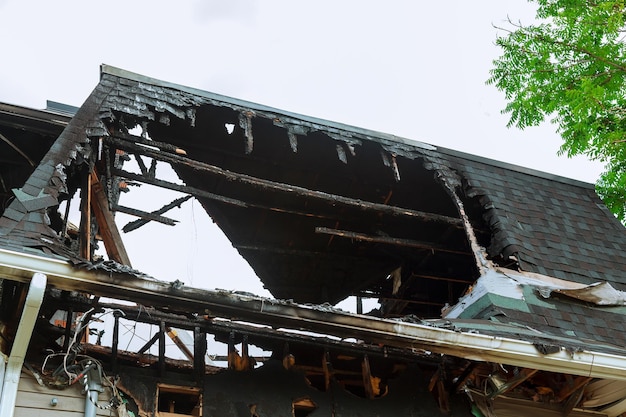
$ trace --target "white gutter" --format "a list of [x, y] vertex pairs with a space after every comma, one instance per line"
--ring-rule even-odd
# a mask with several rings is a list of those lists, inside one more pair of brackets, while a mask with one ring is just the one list
[[[50, 285], [60, 289], [85, 291], [97, 295], [132, 301], [146, 305], [168, 305], [193, 311], [200, 311], [213, 317], [218, 317], [281, 328], [302, 330], [345, 338], [354, 338], [387, 346], [410, 350], [422, 356], [427, 352], [450, 355], [472, 360], [493, 362], [547, 371], [599, 378], [626, 381], [626, 356], [592, 351], [569, 352], [564, 348], [553, 354], [541, 354], [531, 342], [517, 339], [467, 332], [456, 331], [425, 325], [377, 318], [282, 301], [186, 287], [176, 288], [168, 282], [147, 280], [132, 276], [101, 271], [90, 271], [74, 268], [67, 262], [0, 249], [0, 276], [7, 279], [22, 280], [34, 271], [46, 274]], [[545, 340], [549, 335], [537, 334]], [[550, 344], [559, 345], [560, 341], [556, 340]]]
[[39, 273], [35, 273], [32, 277], [22, 313], [4, 375], [4, 382], [2, 392], [0, 396], [0, 416], [5, 417], [13, 417], [17, 394], [20, 375], [26, 353], [40, 308], [42, 303], [47, 282], [46, 275]]

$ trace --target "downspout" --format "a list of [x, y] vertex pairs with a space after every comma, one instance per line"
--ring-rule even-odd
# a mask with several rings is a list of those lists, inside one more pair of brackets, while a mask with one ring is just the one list
[[98, 406], [97, 408], [99, 393], [103, 392], [100, 369], [96, 364], [90, 364], [87, 366], [91, 367], [88, 371], [85, 376], [87, 380], [85, 385], [86, 395], [84, 417], [96, 417]]
[[40, 308], [42, 304], [47, 282], [47, 276], [41, 273], [35, 273], [32, 277], [22, 313], [4, 375], [4, 382], [2, 392], [0, 396], [0, 416], [5, 417], [13, 417], [18, 389], [19, 380], [26, 353]]

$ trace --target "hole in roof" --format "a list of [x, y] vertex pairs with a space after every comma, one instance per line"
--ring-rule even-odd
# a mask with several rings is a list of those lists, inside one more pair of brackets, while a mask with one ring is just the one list
[[318, 407], [316, 403], [307, 397], [294, 400], [292, 404], [292, 411], [294, 417], [304, 417], [308, 416], [315, 411]]
[[225, 127], [227, 134], [231, 135], [233, 133], [235, 126], [234, 124], [230, 123], [225, 123], [224, 127]]

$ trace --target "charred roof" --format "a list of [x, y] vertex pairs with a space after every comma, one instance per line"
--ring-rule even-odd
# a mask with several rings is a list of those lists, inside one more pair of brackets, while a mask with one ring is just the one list
[[[381, 299], [384, 316], [413, 314], [435, 318], [446, 304], [453, 304], [479, 276], [486, 261], [587, 284], [601, 279], [612, 283], [619, 289], [626, 289], [626, 258], [620, 248], [626, 247], [624, 227], [602, 206], [591, 185], [472, 156], [386, 134], [295, 114], [149, 78], [103, 65], [100, 84], [52, 145], [52, 139], [61, 127], [48, 122], [50, 132], [38, 150], [50, 148], [46, 155], [32, 154], [38, 166], [10, 183], [15, 195], [0, 219], [3, 246], [31, 248], [73, 260], [93, 262], [93, 240], [103, 238], [110, 259], [129, 265], [119, 233], [109, 222], [116, 210], [137, 215], [144, 221], [168, 222], [166, 209], [152, 213], [119, 205], [119, 197], [127, 182], [135, 181], [172, 189], [196, 197], [275, 297], [315, 303], [335, 303], [352, 294]], [[98, 230], [85, 232], [73, 243], [63, 234], [67, 227], [50, 224], [50, 214], [60, 201], [89, 188]], [[170, 163], [183, 183], [161, 178], [155, 172], [156, 161]], [[16, 137], [17, 145], [28, 147], [27, 138]], [[11, 125], [3, 118], [0, 125], [5, 130]], [[102, 236], [102, 231], [115, 229], [110, 236]]]

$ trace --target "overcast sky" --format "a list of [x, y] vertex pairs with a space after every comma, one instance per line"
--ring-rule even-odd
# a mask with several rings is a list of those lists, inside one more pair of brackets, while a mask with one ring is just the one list
[[[43, 109], [47, 99], [80, 106], [98, 82], [101, 62], [152, 77], [309, 115], [388, 133], [593, 183], [602, 168], [581, 158], [573, 160], [555, 156], [561, 142], [552, 125], [522, 131], [506, 128], [507, 117], [499, 114], [505, 103], [502, 93], [485, 84], [492, 60], [498, 56], [495, 25], [502, 25], [507, 17], [529, 23], [534, 15], [533, 7], [523, 0], [451, 0], [438, 2], [402, 1], [266, 1], [244, 0], [134, 1], [48, 1], [0, 0], [0, 26], [4, 59], [0, 65], [0, 101]], [[207, 229], [211, 226], [199, 204], [188, 203], [183, 215], [187, 224], [176, 228], [185, 237], [183, 251], [176, 261], [154, 262], [159, 256], [136, 249], [152, 235], [140, 231], [130, 233], [129, 251], [136, 267], [167, 281], [185, 265], [180, 278], [196, 286], [230, 288], [239, 285], [223, 276], [251, 276], [252, 272], [240, 263], [228, 242]], [[260, 284], [250, 284], [252, 292], [261, 292]], [[155, 233], [172, 234], [165, 225]], [[203, 263], [194, 264], [200, 253]], [[224, 264], [235, 271], [225, 272]]]

